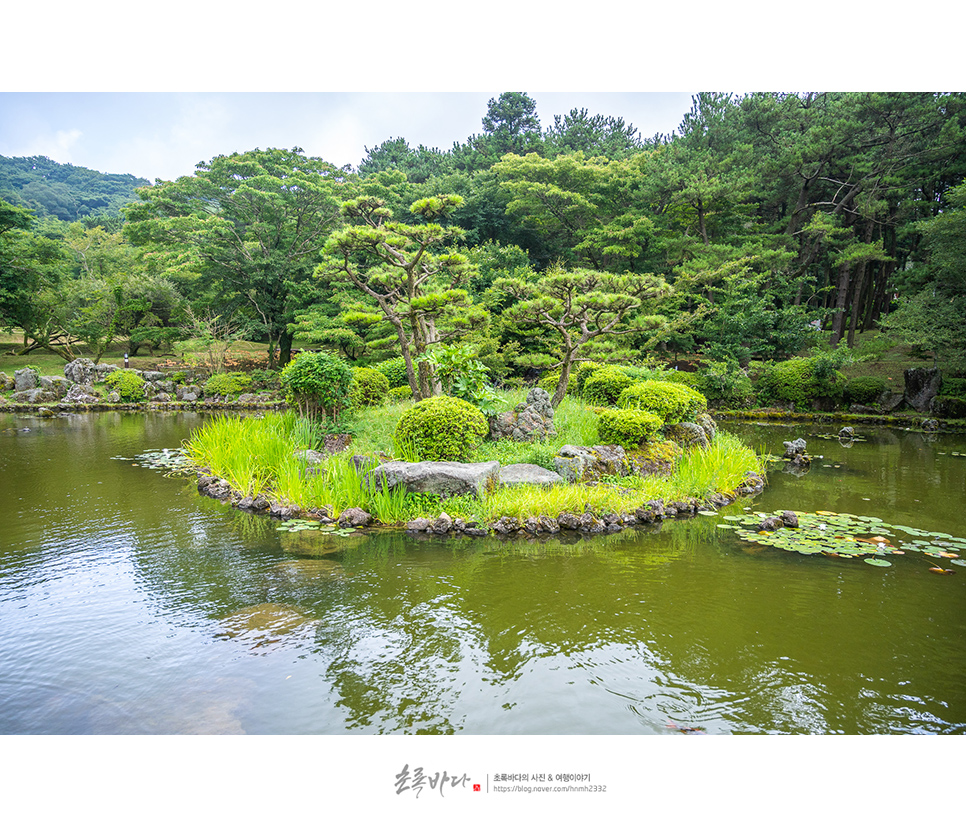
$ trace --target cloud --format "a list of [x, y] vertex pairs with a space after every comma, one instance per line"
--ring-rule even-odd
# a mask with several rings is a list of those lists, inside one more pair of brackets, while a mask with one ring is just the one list
[[14, 144], [9, 148], [4, 148], [4, 156], [44, 156], [61, 163], [69, 163], [76, 164], [73, 157], [73, 150], [80, 141], [84, 134], [81, 130], [74, 128], [42, 133]]

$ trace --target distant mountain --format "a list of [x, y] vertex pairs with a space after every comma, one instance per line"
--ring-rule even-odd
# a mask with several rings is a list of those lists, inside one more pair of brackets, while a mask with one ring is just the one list
[[138, 199], [133, 189], [151, 184], [148, 180], [127, 174], [108, 174], [77, 166], [55, 162], [44, 156], [22, 157], [0, 157], [0, 197], [10, 203], [33, 209], [39, 218], [52, 217], [69, 222], [88, 216], [106, 215], [117, 216], [122, 205]]

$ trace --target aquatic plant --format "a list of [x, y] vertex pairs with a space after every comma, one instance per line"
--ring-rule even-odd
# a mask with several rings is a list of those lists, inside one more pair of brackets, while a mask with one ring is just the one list
[[[725, 516], [719, 527], [733, 529], [737, 537], [748, 543], [806, 555], [821, 555], [832, 558], [861, 559], [871, 565], [889, 568], [892, 558], [916, 554], [930, 565], [929, 571], [940, 573], [954, 572], [935, 561], [946, 559], [957, 565], [966, 565], [961, 557], [966, 551], [966, 539], [937, 532], [930, 532], [904, 525], [891, 525], [877, 517], [819, 510], [814, 512], [796, 512], [798, 527], [778, 526], [774, 531], [761, 524], [770, 514], [760, 512], [751, 514]], [[776, 511], [772, 516], [779, 517], [783, 511]]]

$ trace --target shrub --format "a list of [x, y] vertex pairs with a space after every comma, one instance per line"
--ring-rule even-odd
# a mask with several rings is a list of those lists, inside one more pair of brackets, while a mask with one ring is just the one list
[[627, 448], [634, 448], [639, 446], [656, 433], [665, 423], [659, 415], [647, 411], [634, 409], [605, 409], [599, 413], [598, 431], [602, 443], [617, 444]]
[[480, 410], [464, 400], [452, 397], [439, 396], [420, 401], [402, 415], [395, 429], [394, 438], [397, 445], [407, 450], [419, 460], [466, 461], [470, 451], [488, 434], [489, 428], [488, 422]]
[[353, 406], [357, 408], [364, 407], [379, 406], [384, 402], [388, 393], [390, 386], [388, 378], [382, 373], [372, 368], [352, 368], [353, 380], [350, 393]]
[[110, 372], [105, 378], [105, 385], [118, 393], [122, 401], [131, 402], [143, 400], [145, 396], [145, 384], [143, 378], [134, 371], [127, 369], [121, 369]]
[[[552, 394], [554, 393], [559, 382], [561, 373], [559, 369], [557, 370], [551, 371], [541, 376], [538, 381], [538, 386]], [[568, 385], [568, 390], [573, 390], [569, 383]]]
[[404, 385], [409, 386], [405, 360], [401, 357], [394, 357], [378, 363], [372, 366], [373, 369], [381, 373], [387, 378], [390, 388], [396, 388]]
[[588, 378], [596, 371], [605, 366], [595, 362], [582, 362], [577, 364], [571, 369], [572, 378], [574, 382], [573, 390], [579, 396], [582, 392], [583, 386]]
[[581, 396], [588, 402], [598, 405], [615, 405], [623, 391], [634, 383], [630, 376], [615, 368], [609, 367], [604, 367], [592, 372], [587, 378], [581, 390]]
[[252, 390], [259, 390], [278, 391], [281, 387], [281, 381], [280, 374], [277, 370], [269, 369], [255, 369], [250, 374]]
[[390, 388], [387, 393], [388, 399], [393, 402], [397, 402], [409, 399], [413, 396], [411, 388], [408, 384]]
[[880, 378], [868, 376], [862, 376], [849, 380], [846, 384], [844, 394], [846, 401], [850, 403], [867, 404], [874, 403], [884, 392], [888, 386], [886, 382]]
[[312, 419], [329, 418], [336, 420], [350, 404], [350, 389], [353, 379], [351, 370], [344, 360], [330, 353], [318, 352], [300, 354], [281, 371], [281, 379], [287, 400], [297, 406], [301, 415]]
[[708, 400], [716, 400], [731, 405], [745, 405], [754, 399], [755, 393], [752, 383], [747, 373], [735, 363], [713, 362], [692, 375], [692, 381], [674, 378], [673, 381], [680, 381], [701, 392]]
[[760, 381], [762, 395], [769, 401], [789, 401], [801, 408], [807, 408], [814, 399], [821, 397], [841, 400], [845, 389], [845, 376], [829, 366], [829, 358], [797, 358], [775, 364], [764, 373]]
[[223, 397], [234, 397], [250, 389], [252, 381], [250, 376], [239, 371], [212, 375], [204, 384], [204, 393], [206, 398]]
[[658, 415], [668, 424], [692, 420], [699, 413], [707, 409], [707, 401], [704, 395], [691, 387], [678, 383], [654, 380], [632, 384], [623, 391], [618, 401], [621, 408], [644, 410]]
[[966, 418], [966, 398], [950, 396], [938, 396], [933, 399], [931, 407], [932, 414], [939, 417], [950, 419], [957, 419]]
[[962, 378], [948, 377], [944, 377], [941, 384], [940, 391], [940, 395], [961, 398], [966, 398], [966, 379]]

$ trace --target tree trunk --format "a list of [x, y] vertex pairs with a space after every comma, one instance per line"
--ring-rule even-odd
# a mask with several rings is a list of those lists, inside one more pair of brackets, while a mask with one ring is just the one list
[[850, 267], [847, 262], [840, 265], [835, 304], [835, 310], [832, 321], [832, 330], [829, 344], [835, 348], [844, 334], [845, 316], [845, 309], [848, 299], [848, 293], [850, 282]]
[[286, 327], [280, 335], [278, 340], [279, 348], [279, 366], [284, 367], [291, 361], [292, 355], [292, 349], [293, 337]]

